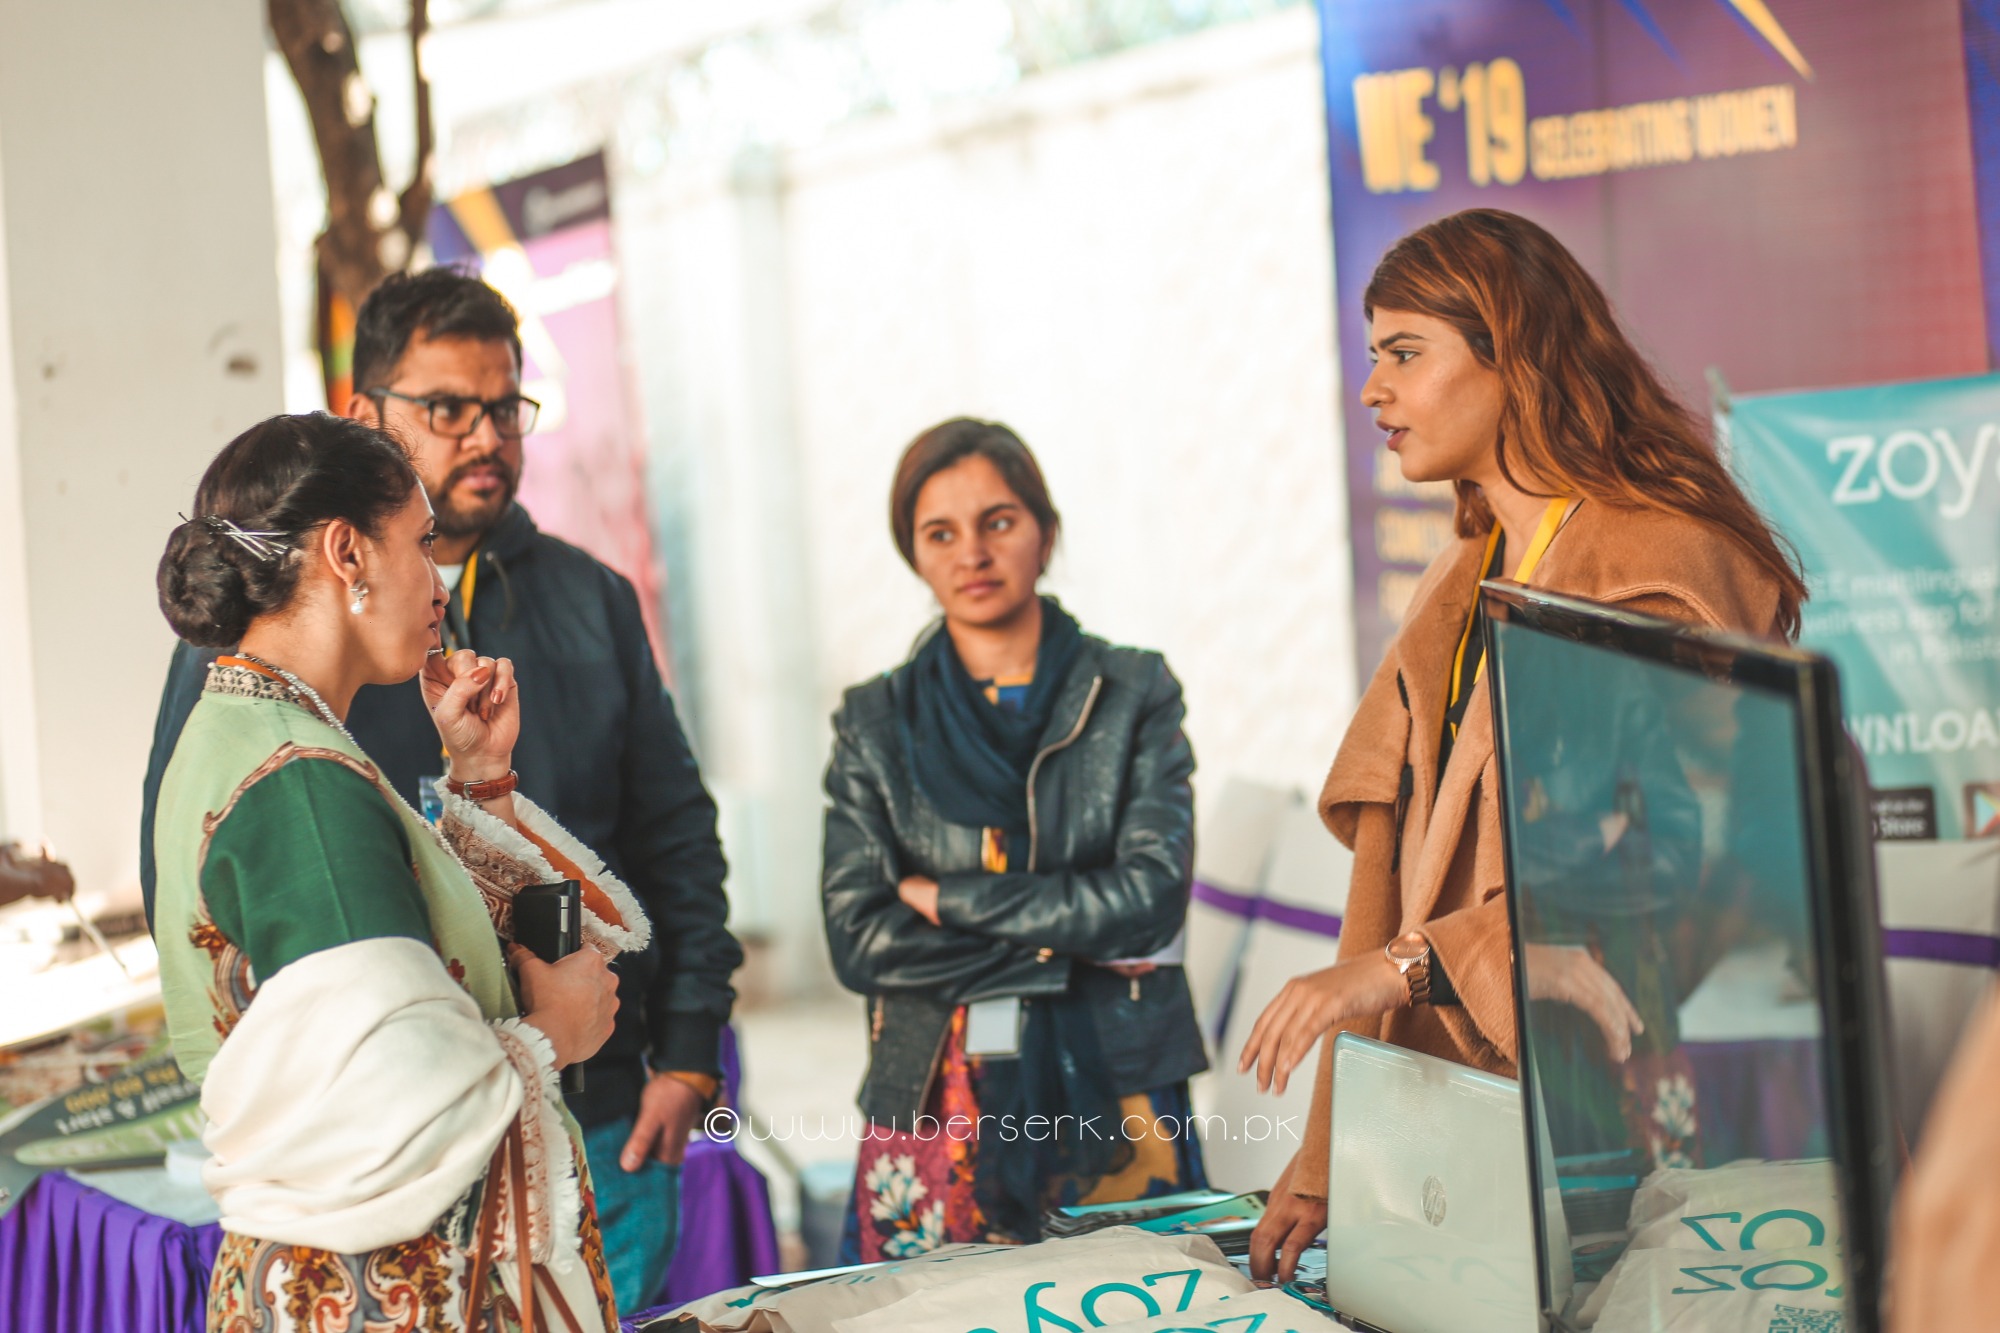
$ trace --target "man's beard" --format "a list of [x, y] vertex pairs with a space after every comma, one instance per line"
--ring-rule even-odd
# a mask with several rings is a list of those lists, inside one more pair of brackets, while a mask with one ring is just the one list
[[[434, 511], [436, 531], [441, 535], [453, 538], [476, 537], [484, 534], [508, 508], [518, 490], [518, 473], [497, 455], [462, 464], [447, 475], [443, 483], [430, 497]], [[504, 487], [494, 499], [463, 504], [454, 498], [456, 488], [467, 474], [475, 469], [492, 469], [500, 475]]]

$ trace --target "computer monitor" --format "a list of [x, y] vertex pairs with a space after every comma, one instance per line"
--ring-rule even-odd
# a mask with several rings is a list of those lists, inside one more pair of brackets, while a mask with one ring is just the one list
[[[1879, 929], [1862, 765], [1843, 732], [1837, 671], [1824, 656], [1694, 628], [1496, 581], [1481, 588], [1515, 964], [1519, 1060], [1532, 1170], [1543, 1315], [1550, 1329], [1774, 1329], [1870, 1333], [1878, 1327], [1894, 1162]], [[1575, 1286], [1565, 1299], [1551, 1275], [1566, 1270]]]

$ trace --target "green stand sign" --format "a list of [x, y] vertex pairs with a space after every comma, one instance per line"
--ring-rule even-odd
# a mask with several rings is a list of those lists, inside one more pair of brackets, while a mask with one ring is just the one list
[[203, 1127], [199, 1085], [186, 1079], [168, 1054], [136, 1063], [104, 1082], [88, 1083], [17, 1112], [0, 1123], [0, 1216], [5, 1216], [43, 1172], [63, 1168], [94, 1169], [159, 1165], [170, 1141], [199, 1138]]

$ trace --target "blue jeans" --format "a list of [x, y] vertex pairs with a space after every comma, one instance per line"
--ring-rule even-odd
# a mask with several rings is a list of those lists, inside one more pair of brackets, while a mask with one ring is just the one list
[[634, 1118], [628, 1117], [584, 1130], [585, 1151], [591, 1172], [609, 1272], [621, 1316], [649, 1309], [661, 1287], [678, 1241], [681, 1169], [649, 1158], [637, 1172], [626, 1173], [618, 1159], [634, 1127]]

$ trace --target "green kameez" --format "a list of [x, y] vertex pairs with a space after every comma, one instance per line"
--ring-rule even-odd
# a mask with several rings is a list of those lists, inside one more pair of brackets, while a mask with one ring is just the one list
[[[199, 1081], [263, 985], [305, 957], [368, 940], [409, 939], [430, 947], [489, 1024], [519, 1015], [494, 925], [503, 900], [471, 875], [440, 834], [410, 809], [351, 740], [291, 700], [281, 684], [242, 668], [217, 666], [184, 730], [165, 778], [154, 836], [161, 876], [155, 924], [169, 1027], [183, 1071]], [[374, 1327], [453, 1331], [464, 1327], [472, 1232], [483, 1182], [440, 1217], [412, 1217], [408, 1241], [361, 1254], [346, 1254], [226, 1233], [211, 1287], [207, 1326], [235, 1333]], [[573, 1311], [586, 1327], [617, 1327], [577, 1129], [563, 1113], [581, 1189], [581, 1253], [602, 1309]], [[489, 1267], [480, 1305], [491, 1307], [486, 1328], [518, 1330], [519, 1320], [495, 1267]], [[545, 1306], [542, 1324], [562, 1327]]]

